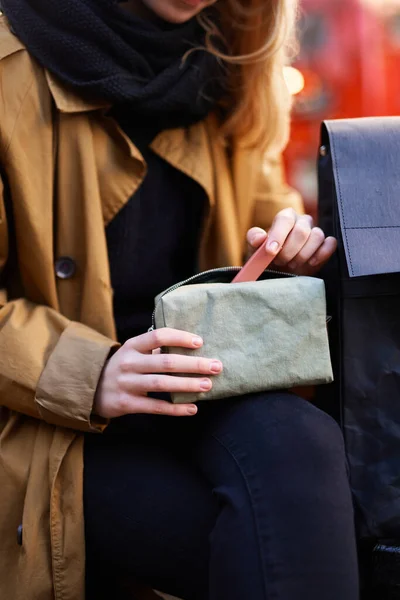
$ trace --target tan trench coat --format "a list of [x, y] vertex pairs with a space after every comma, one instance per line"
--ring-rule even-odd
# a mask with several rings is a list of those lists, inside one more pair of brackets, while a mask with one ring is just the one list
[[[0, 203], [0, 265], [4, 282], [0, 294], [0, 600], [82, 600], [84, 596], [84, 541], [82, 491], [83, 465], [83, 431], [101, 432], [107, 423], [91, 414], [96, 384], [111, 347], [116, 346], [108, 260], [104, 228], [138, 188], [147, 170], [139, 152], [108, 115], [104, 106], [84, 102], [37, 65], [9, 30], [5, 18], [0, 16], [0, 169], [2, 177]], [[206, 191], [209, 209], [200, 251], [202, 267], [241, 263], [246, 230], [250, 225], [268, 226], [277, 210], [290, 205], [301, 211], [300, 198], [282, 182], [280, 162], [273, 163], [268, 178], [263, 171], [263, 161], [257, 152], [232, 148], [230, 155], [216, 134], [216, 119], [212, 117], [186, 130], [163, 131], [152, 144], [153, 151], [198, 182]], [[76, 269], [73, 277], [60, 270], [59, 257], [69, 257], [68, 264]], [[14, 224], [7, 223], [4, 198], [11, 198]], [[17, 543], [17, 528], [22, 524], [22, 544]]]

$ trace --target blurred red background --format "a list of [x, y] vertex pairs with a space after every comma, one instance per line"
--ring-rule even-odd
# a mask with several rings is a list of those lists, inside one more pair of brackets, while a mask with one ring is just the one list
[[295, 92], [291, 142], [285, 154], [288, 181], [302, 193], [307, 211], [315, 215], [317, 195], [316, 162], [320, 124], [323, 119], [367, 116], [400, 115], [400, 0], [302, 0], [299, 28], [300, 52], [296, 60], [286, 74], [289, 87]]

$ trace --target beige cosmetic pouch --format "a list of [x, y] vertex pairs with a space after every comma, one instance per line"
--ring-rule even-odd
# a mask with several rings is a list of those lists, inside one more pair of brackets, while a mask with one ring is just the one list
[[173, 403], [223, 399], [251, 393], [300, 386], [330, 383], [333, 379], [328, 341], [325, 290], [324, 281], [315, 277], [291, 276], [267, 270], [257, 282], [229, 284], [239, 269], [233, 267], [205, 272], [166, 290], [157, 297], [153, 318], [153, 328], [170, 327], [195, 333], [203, 338], [204, 344], [200, 350], [189, 350], [182, 348], [163, 348], [164, 352], [220, 359], [224, 366], [223, 372], [213, 378], [212, 391], [196, 394], [182, 393], [172, 394]]

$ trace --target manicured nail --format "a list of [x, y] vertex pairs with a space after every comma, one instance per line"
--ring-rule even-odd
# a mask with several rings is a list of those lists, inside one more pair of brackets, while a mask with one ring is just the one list
[[208, 391], [211, 389], [212, 385], [211, 381], [209, 379], [205, 379], [200, 382], [200, 389], [203, 391]]
[[192, 340], [192, 344], [197, 347], [199, 347], [203, 345], [203, 341], [201, 337], [195, 336]]
[[211, 372], [215, 373], [219, 373], [222, 369], [223, 367], [221, 362], [219, 361], [214, 361], [211, 363], [210, 370]]
[[313, 267], [316, 266], [317, 266], [318, 262], [319, 262], [317, 258], [313, 258], [309, 260], [309, 265]]
[[197, 412], [197, 407], [194, 405], [187, 407], [187, 413], [191, 415], [195, 415]]
[[276, 253], [278, 251], [279, 247], [279, 246], [278, 242], [275, 241], [268, 244], [267, 249], [273, 253]]

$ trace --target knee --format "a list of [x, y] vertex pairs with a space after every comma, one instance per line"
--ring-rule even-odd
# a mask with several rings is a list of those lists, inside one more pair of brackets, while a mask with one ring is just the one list
[[344, 471], [346, 462], [343, 436], [338, 424], [328, 415], [314, 406], [310, 402], [293, 395], [287, 394], [272, 401], [271, 409], [274, 415], [273, 442], [280, 456], [290, 454], [293, 467], [298, 465], [300, 469], [307, 465], [315, 471], [319, 469], [328, 472], [338, 469]]
[[319, 466], [325, 469], [344, 468], [345, 462], [344, 441], [340, 428], [331, 417], [303, 399], [288, 393], [272, 393], [250, 397], [239, 402], [233, 410], [232, 417], [227, 434], [232, 440], [246, 446], [250, 454], [257, 457], [264, 456], [280, 463], [290, 464], [294, 467], [301, 464], [308, 463], [316, 470]]
[[295, 409], [286, 423], [282, 423], [282, 435], [295, 453], [304, 460], [312, 461], [315, 466], [320, 465], [330, 470], [339, 466], [341, 468], [346, 465], [344, 439], [339, 426], [334, 419], [302, 398], [295, 397], [291, 400]]

